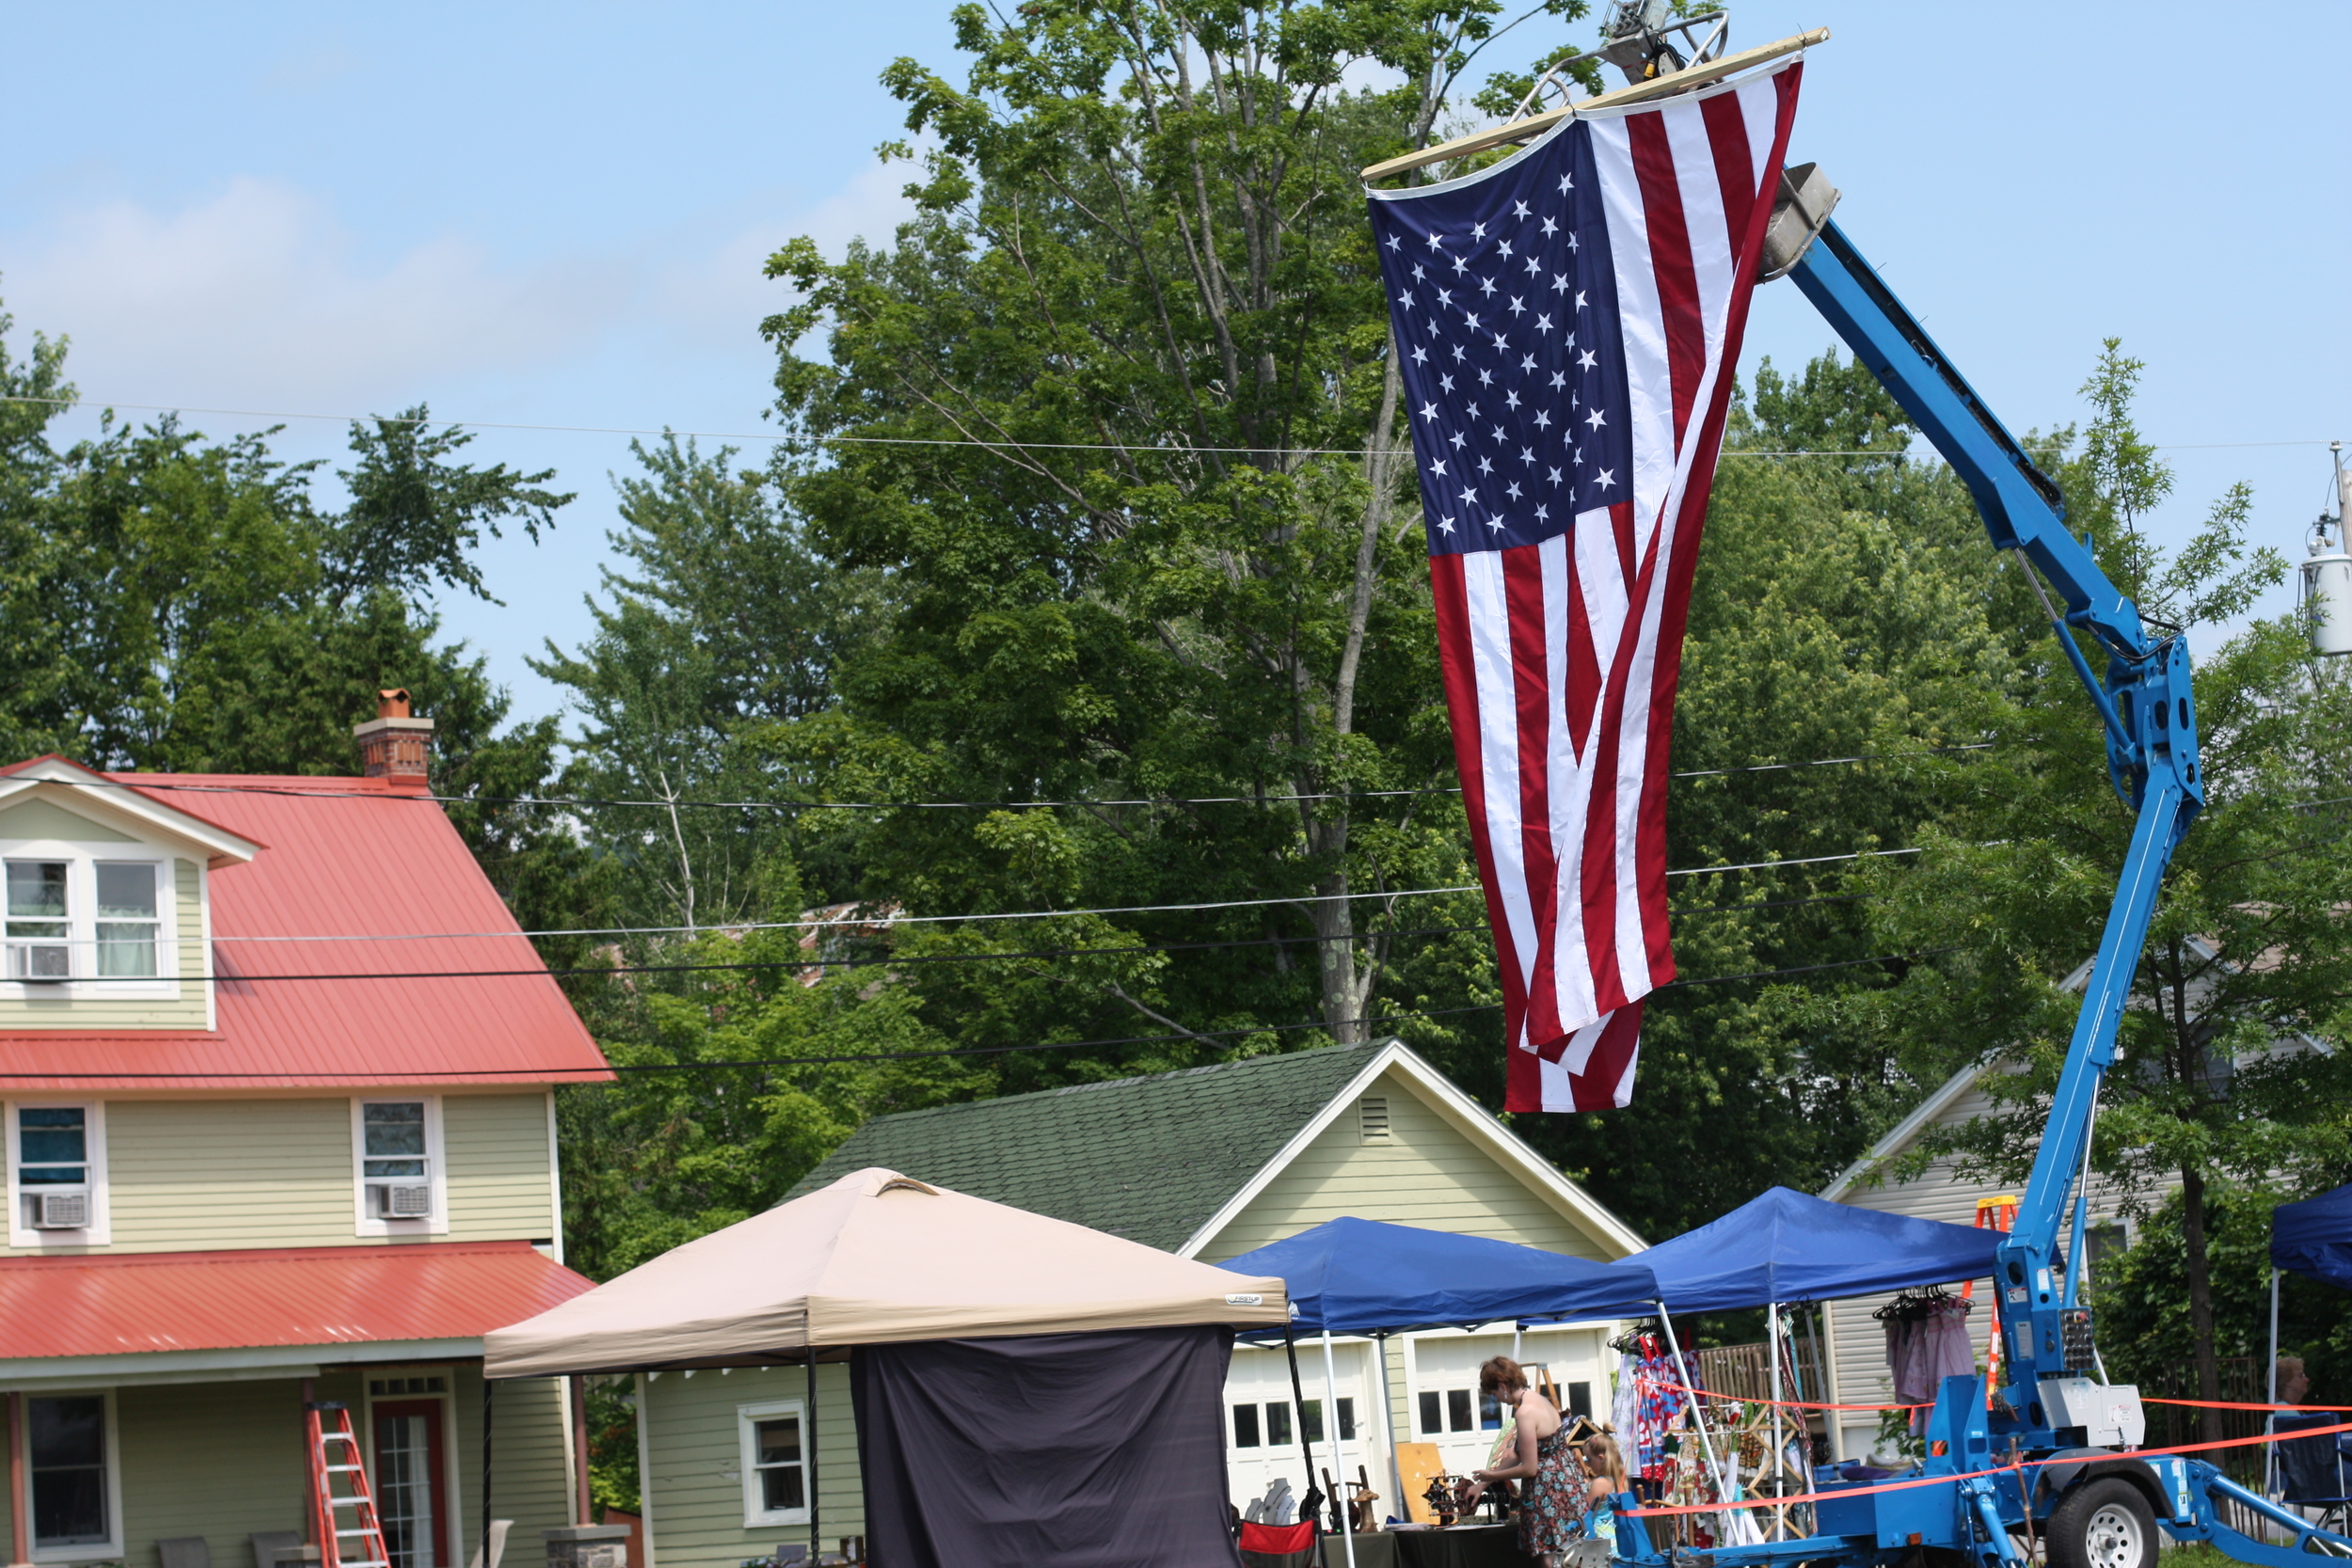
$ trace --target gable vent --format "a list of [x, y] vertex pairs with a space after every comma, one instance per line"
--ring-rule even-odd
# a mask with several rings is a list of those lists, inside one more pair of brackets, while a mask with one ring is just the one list
[[1391, 1129], [1388, 1100], [1384, 1095], [1362, 1098], [1359, 1106], [1360, 1139], [1365, 1142], [1388, 1142], [1391, 1138]]

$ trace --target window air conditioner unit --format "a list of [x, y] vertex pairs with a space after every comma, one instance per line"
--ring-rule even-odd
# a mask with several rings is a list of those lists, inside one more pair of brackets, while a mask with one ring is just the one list
[[31, 1195], [32, 1228], [46, 1230], [86, 1229], [89, 1223], [89, 1196], [86, 1193], [40, 1193]]
[[411, 1184], [384, 1184], [372, 1187], [374, 1217], [392, 1219], [429, 1218], [433, 1211], [431, 1187], [426, 1183]]

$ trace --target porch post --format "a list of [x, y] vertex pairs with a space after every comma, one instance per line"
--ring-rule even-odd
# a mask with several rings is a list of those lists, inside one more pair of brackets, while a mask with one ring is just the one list
[[7, 1393], [7, 1432], [11, 1533], [11, 1564], [24, 1564], [30, 1562], [28, 1522], [29, 1500], [25, 1481], [24, 1395], [17, 1390]]
[[810, 1559], [813, 1563], [819, 1555], [820, 1510], [818, 1484], [818, 1449], [817, 1418], [818, 1390], [817, 1347], [811, 1342], [805, 1349], [806, 1392], [803, 1442], [807, 1464]]
[[567, 1380], [571, 1413], [574, 1480], [574, 1523], [582, 1527], [594, 1525], [589, 1463], [589, 1449], [585, 1378], [580, 1374], [572, 1374]]
[[[1324, 1410], [1326, 1433], [1329, 1441], [1337, 1477], [1334, 1481], [1343, 1537], [1345, 1560], [1349, 1568], [1356, 1568], [1351, 1496], [1344, 1474], [1343, 1451], [1341, 1445], [1334, 1355], [1331, 1333], [1327, 1322], [1322, 1334], [1322, 1346], [1326, 1371], [1327, 1394]], [[1303, 1437], [1303, 1408], [1301, 1414]]]

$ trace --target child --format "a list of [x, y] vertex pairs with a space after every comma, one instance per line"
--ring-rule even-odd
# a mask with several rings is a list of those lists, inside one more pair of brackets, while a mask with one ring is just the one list
[[1613, 1558], [1616, 1552], [1616, 1540], [1614, 1505], [1617, 1495], [1629, 1489], [1629, 1482], [1615, 1436], [1605, 1431], [1589, 1435], [1583, 1446], [1582, 1455], [1585, 1471], [1589, 1474], [1587, 1532], [1591, 1538], [1608, 1542]]

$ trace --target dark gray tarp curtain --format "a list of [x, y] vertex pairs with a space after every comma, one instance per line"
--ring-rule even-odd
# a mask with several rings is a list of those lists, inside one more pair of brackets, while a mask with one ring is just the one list
[[1221, 1404], [1232, 1338], [1230, 1327], [1200, 1326], [860, 1346], [851, 1353], [851, 1385], [866, 1506], [868, 1562], [876, 1568], [1240, 1568], [1230, 1522]]

